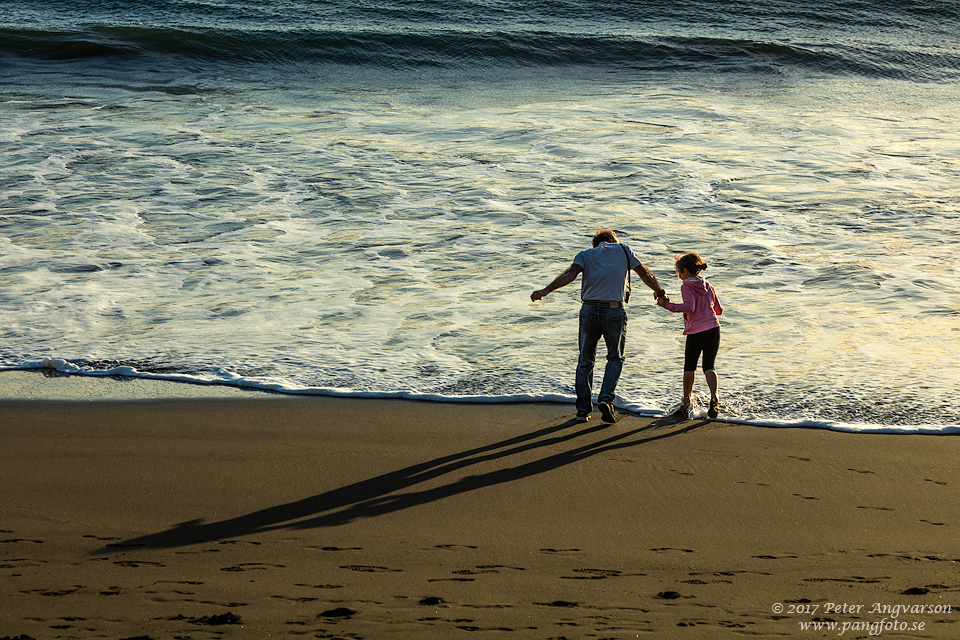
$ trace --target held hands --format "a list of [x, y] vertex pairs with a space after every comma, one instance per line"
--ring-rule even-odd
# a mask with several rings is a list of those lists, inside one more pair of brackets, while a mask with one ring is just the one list
[[657, 306], [664, 307], [667, 302], [669, 302], [669, 297], [666, 296], [666, 292], [662, 289], [658, 290], [660, 291], [655, 291], [654, 294]]

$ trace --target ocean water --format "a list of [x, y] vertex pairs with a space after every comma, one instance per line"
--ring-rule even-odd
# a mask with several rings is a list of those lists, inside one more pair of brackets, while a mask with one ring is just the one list
[[[951, 433], [960, 431], [960, 290], [956, 257], [960, 231], [960, 18], [954, 2], [658, 2], [546, 1], [383, 2], [226, 0], [7, 1], [0, 20], [0, 369], [50, 368], [92, 375], [135, 375], [299, 393], [485, 402], [573, 400], [579, 281], [534, 304], [528, 296], [565, 269], [598, 227], [612, 227], [678, 300], [671, 262], [678, 252], [698, 251], [725, 307], [718, 369], [725, 420], [868, 431]], [[617, 406], [643, 415], [660, 415], [680, 399], [683, 318], [658, 308], [635, 277], [624, 371]], [[707, 393], [701, 376], [696, 388], [700, 413]]]

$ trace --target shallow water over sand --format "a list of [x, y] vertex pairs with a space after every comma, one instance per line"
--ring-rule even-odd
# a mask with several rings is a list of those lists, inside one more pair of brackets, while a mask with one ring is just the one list
[[[679, 252], [700, 252], [726, 309], [718, 368], [727, 419], [848, 429], [951, 430], [960, 422], [952, 400], [960, 377], [960, 299], [955, 262], [960, 206], [954, 13], [934, 4], [881, 3], [869, 9], [697, 1], [676, 15], [661, 3], [529, 3], [516, 7], [463, 2], [453, 14], [428, 5], [278, 2], [169, 3], [166, 12], [142, 3], [60, 3], [57, 10], [14, 0], [0, 45], [0, 245], [0, 367], [153, 377], [304, 393], [487, 401], [572, 400], [578, 284], [533, 305], [528, 296], [564, 269], [598, 227], [614, 227], [676, 298], [671, 259]], [[680, 399], [681, 318], [659, 309], [638, 289], [633, 300], [619, 406], [655, 416]]]
[[[772, 96], [707, 86], [615, 86], [582, 78], [575, 84], [488, 90], [483, 82], [431, 105], [429, 90], [324, 92], [324, 85], [173, 96], [152, 90], [79, 88], [71, 98], [41, 105], [36, 98], [6, 101], [2, 250], [5, 366], [37, 364], [44, 358], [63, 358], [82, 370], [129, 366], [132, 371], [300, 391], [557, 400], [571, 395], [578, 284], [533, 305], [527, 296], [563, 269], [598, 226], [615, 227], [676, 297], [671, 256], [690, 249], [702, 254], [726, 308], [719, 368], [730, 417], [794, 423], [834, 421], [882, 426], [955, 423], [955, 410], [944, 401], [955, 387], [960, 309], [951, 257], [958, 233], [956, 121], [937, 88], [877, 104], [861, 96], [832, 92], [834, 85], [782, 87]], [[677, 401], [682, 323], [638, 291], [630, 310], [629, 356], [619, 391], [625, 407], [655, 414]], [[887, 91], [919, 92], [914, 84], [868, 88], [876, 101]]]

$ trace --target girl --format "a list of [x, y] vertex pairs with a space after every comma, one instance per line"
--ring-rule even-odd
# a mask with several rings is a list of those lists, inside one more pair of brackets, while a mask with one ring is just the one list
[[682, 312], [684, 316], [684, 333], [686, 337], [683, 383], [683, 400], [680, 411], [684, 416], [688, 415], [691, 407], [690, 398], [695, 378], [695, 371], [701, 352], [703, 356], [702, 366], [711, 394], [708, 417], [716, 418], [719, 411], [718, 380], [714, 365], [720, 342], [720, 325], [718, 317], [723, 311], [714, 287], [697, 274], [709, 266], [695, 253], [689, 253], [675, 258], [676, 276], [682, 281], [681, 289], [682, 304], [673, 303], [664, 297], [658, 298], [657, 304], [673, 312]]

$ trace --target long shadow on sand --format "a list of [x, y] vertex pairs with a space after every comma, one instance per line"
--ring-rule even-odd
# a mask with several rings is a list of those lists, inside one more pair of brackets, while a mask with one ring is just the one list
[[110, 545], [94, 553], [101, 554], [133, 548], [171, 548], [222, 540], [282, 529], [307, 529], [343, 525], [356, 520], [398, 511], [479, 489], [519, 480], [547, 472], [613, 450], [638, 446], [657, 440], [686, 433], [703, 426], [707, 422], [679, 425], [667, 419], [619, 433], [535, 460], [465, 477], [436, 487], [403, 493], [397, 492], [476, 464], [520, 454], [545, 447], [571, 443], [604, 430], [609, 425], [600, 425], [583, 430], [569, 431], [577, 423], [570, 421], [496, 443], [454, 454], [385, 474], [297, 501], [268, 508], [234, 518], [208, 523], [198, 519], [176, 525], [168, 530]]

